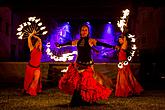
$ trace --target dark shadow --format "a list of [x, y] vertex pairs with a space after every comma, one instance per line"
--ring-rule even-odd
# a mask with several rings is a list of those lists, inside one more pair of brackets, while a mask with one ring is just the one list
[[54, 87], [58, 87], [58, 83], [60, 79], [63, 74], [61, 71], [63, 67], [64, 69], [67, 65], [68, 67], [68, 64], [49, 64], [48, 76], [47, 77], [47, 82], [45, 86], [49, 87], [47, 88]]
[[68, 104], [63, 104], [57, 105], [54, 107], [67, 108], [83, 108], [88, 107], [92, 108], [93, 107], [97, 107], [101, 108], [110, 107], [108, 106], [110, 105], [106, 104], [94, 103], [96, 104], [86, 105], [75, 106], [71, 106]]

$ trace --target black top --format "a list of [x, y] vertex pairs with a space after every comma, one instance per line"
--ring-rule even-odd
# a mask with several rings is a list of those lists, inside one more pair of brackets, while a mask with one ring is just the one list
[[93, 64], [93, 62], [91, 56], [91, 45], [90, 47], [88, 40], [90, 39], [87, 37], [83, 38], [82, 38], [78, 41], [77, 45], [78, 53], [77, 59], [77, 63], [84, 65], [89, 65]]

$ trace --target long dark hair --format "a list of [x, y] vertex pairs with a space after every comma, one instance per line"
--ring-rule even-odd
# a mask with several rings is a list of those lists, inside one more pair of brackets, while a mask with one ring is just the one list
[[80, 27], [79, 34], [80, 32], [80, 38], [81, 36], [81, 31], [82, 27], [87, 27], [88, 29], [88, 33], [87, 37], [89, 37], [90, 33], [89, 30], [90, 32], [89, 27], [87, 24], [82, 24]]
[[38, 40], [37, 38], [31, 37], [32, 45], [35, 46], [35, 45]]
[[119, 39], [121, 38], [125, 38], [121, 35], [120, 35], [117, 40], [117, 45], [121, 47], [122, 44], [120, 44]]
[[120, 46], [123, 45], [119, 43], [119, 38], [124, 38], [124, 36], [126, 36], [127, 44], [127, 49], [125, 50], [127, 54], [128, 57], [130, 55], [131, 47], [131, 39], [128, 38], [128, 33], [124, 33], [126, 34], [121, 34], [118, 38], [118, 46], [122, 47]]

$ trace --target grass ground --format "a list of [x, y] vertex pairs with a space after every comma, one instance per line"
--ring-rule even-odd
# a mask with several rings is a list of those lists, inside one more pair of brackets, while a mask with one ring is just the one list
[[94, 106], [87, 106], [72, 108], [68, 106], [69, 103], [71, 99], [71, 96], [66, 94], [64, 94], [61, 92], [56, 88], [51, 88], [43, 90], [43, 93], [39, 94], [35, 97], [30, 96], [26, 96], [21, 93], [21, 89], [19, 89], [8, 87], [10, 88], [0, 88], [0, 110], [73, 110], [100, 110], [165, 110], [165, 90], [145, 90], [140, 96], [124, 98], [118, 98], [113, 95], [115, 94], [113, 94], [110, 96], [108, 101], [102, 101], [98, 102], [98, 104]]

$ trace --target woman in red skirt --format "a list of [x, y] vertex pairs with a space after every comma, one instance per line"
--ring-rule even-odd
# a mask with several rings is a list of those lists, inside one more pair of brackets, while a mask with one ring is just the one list
[[[110, 45], [105, 43], [100, 42], [95, 39], [89, 38], [89, 27], [86, 25], [82, 25], [82, 26], [80, 29], [80, 34], [81, 38], [79, 40], [75, 40], [71, 42], [69, 42], [65, 44], [55, 44], [59, 47], [68, 45], [77, 46], [78, 54], [77, 58], [75, 63], [70, 64], [67, 71], [62, 77], [59, 82], [59, 88], [66, 93], [73, 95], [72, 98], [70, 105], [71, 106], [77, 106], [90, 105], [100, 100], [107, 100], [111, 93], [112, 93], [112, 89], [110, 87], [111, 80], [101, 74], [96, 73], [93, 68], [93, 64], [94, 64], [93, 60], [91, 58], [91, 52], [92, 46], [103, 46], [111, 48], [113, 48], [114, 47]], [[106, 81], [104, 80], [105, 78], [106, 80]]]
[[128, 46], [128, 42], [127, 41], [126, 36], [120, 36], [119, 41], [120, 45], [119, 49], [118, 58], [119, 62], [124, 66], [122, 68], [118, 68], [117, 80], [116, 87], [115, 96], [120, 97], [126, 97], [134, 95], [139, 95], [143, 90], [142, 86], [141, 86], [133, 75], [133, 74], [130, 68], [130, 64], [125, 63], [123, 62], [128, 62], [127, 59], [126, 51]]
[[[41, 92], [42, 90], [41, 77], [40, 66], [40, 62], [42, 55], [42, 44], [41, 40], [38, 36], [34, 35], [37, 33], [34, 31], [33, 32], [29, 34], [28, 39], [28, 46], [30, 50], [30, 60], [26, 66], [25, 74], [24, 83], [24, 87], [25, 93], [30, 95], [32, 96], [36, 96], [37, 94], [37, 92]], [[32, 37], [34, 37], [34, 41], [32, 44]], [[34, 46], [33, 44], [34, 42]]]

